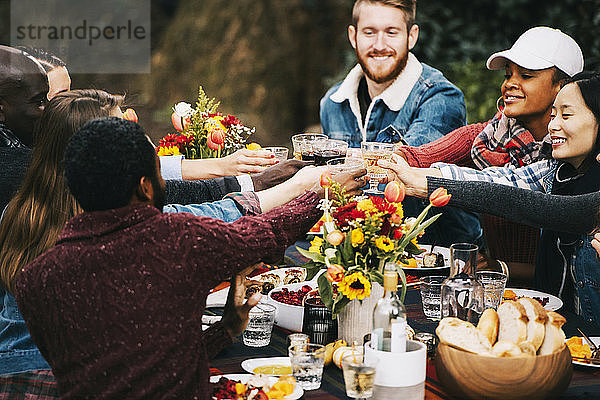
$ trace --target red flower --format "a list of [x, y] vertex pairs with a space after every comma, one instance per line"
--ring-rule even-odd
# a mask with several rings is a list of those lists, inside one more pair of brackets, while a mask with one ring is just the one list
[[241, 125], [241, 121], [234, 116], [232, 115], [228, 115], [222, 120], [222, 124], [227, 128], [228, 128], [232, 125]]
[[177, 145], [177, 141], [179, 136], [181, 136], [182, 135], [174, 134], [169, 134], [159, 140], [159, 146], [165, 147], [169, 147]]
[[440, 187], [431, 193], [431, 194], [429, 198], [431, 203], [434, 207], [442, 207], [446, 205], [449, 201], [451, 197], [451, 195], [447, 193], [447, 192], [446, 188]]
[[401, 229], [395, 229], [393, 233], [393, 238], [397, 240], [401, 239], [404, 234]]
[[392, 214], [392, 213], [396, 212], [397, 208], [395, 204], [387, 202], [382, 198], [373, 196], [369, 196], [370, 199], [376, 208], [380, 211], [384, 213]]

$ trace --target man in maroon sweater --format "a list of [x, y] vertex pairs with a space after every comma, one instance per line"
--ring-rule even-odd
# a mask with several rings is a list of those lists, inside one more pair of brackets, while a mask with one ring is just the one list
[[[208, 399], [208, 361], [245, 328], [249, 306], [232, 307], [231, 299], [221, 322], [203, 332], [201, 318], [210, 288], [255, 263], [278, 261], [286, 248], [304, 235], [322, 213], [317, 207], [321, 189], [317, 186], [286, 205], [259, 216], [246, 216], [233, 223], [185, 214], [163, 214], [159, 211], [164, 197], [164, 183], [158, 171], [156, 153], [138, 124], [116, 118], [106, 118], [87, 123], [71, 140], [65, 152], [65, 171], [70, 189], [85, 211], [68, 222], [55, 247], [24, 268], [18, 276], [16, 284], [16, 298], [35, 342], [53, 369], [63, 398], [91, 398], [138, 399], [147, 398]], [[363, 172], [347, 174], [345, 184], [351, 193], [364, 185]]]

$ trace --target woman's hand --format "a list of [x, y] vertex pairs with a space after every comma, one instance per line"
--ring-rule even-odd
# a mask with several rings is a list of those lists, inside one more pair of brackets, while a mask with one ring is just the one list
[[223, 176], [233, 175], [234, 176], [246, 173], [255, 173], [263, 171], [265, 166], [270, 166], [279, 162], [270, 151], [260, 149], [256, 150], [240, 149], [232, 154], [222, 158], [223, 172]]
[[[333, 180], [339, 183], [346, 190], [346, 194], [352, 196], [358, 195], [362, 192], [361, 188], [365, 186], [367, 182], [366, 177], [366, 169], [361, 168], [351, 171], [346, 171], [332, 176]], [[320, 197], [324, 197], [324, 190], [321, 186], [320, 181], [320, 174], [311, 190], [317, 193]]]
[[404, 158], [394, 154], [392, 163], [384, 160], [379, 160], [378, 165], [388, 170], [388, 180], [391, 181], [395, 180], [402, 183], [406, 186], [406, 194], [409, 196], [424, 198], [428, 197], [427, 184], [427, 176], [434, 176], [441, 177], [440, 171], [434, 168], [416, 168], [410, 167]]

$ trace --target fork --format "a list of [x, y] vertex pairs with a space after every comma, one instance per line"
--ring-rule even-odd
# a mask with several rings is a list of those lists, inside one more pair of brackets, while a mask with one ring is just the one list
[[578, 328], [579, 333], [582, 335], [592, 350], [591, 357], [591, 359], [595, 361], [594, 363], [598, 361], [600, 361], [600, 350], [596, 344], [580, 329]]

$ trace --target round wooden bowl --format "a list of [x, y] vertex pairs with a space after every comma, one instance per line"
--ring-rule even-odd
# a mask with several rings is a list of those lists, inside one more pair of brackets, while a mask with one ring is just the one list
[[573, 370], [569, 351], [566, 346], [561, 350], [549, 355], [531, 357], [501, 358], [479, 355], [460, 350], [447, 345], [440, 343], [437, 350], [436, 361], [437, 376], [447, 391], [459, 398], [480, 399], [484, 398], [499, 399], [533, 399], [553, 397], [557, 397], [566, 390], [570, 382]]

